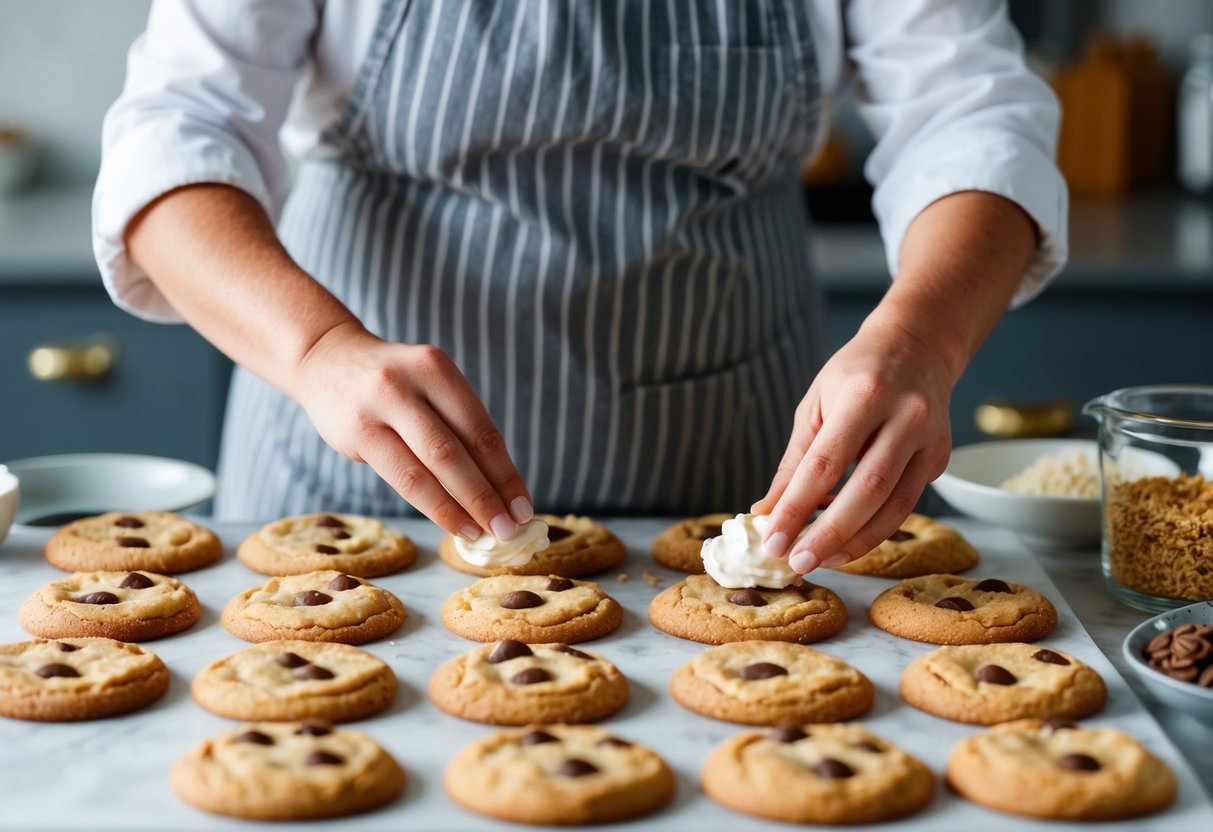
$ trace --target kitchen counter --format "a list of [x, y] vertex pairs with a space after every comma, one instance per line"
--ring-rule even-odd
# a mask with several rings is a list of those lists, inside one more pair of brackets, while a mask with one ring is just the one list
[[[1124, 202], [1078, 202], [1071, 204], [1071, 261], [1052, 289], [1110, 292], [1137, 290], [1160, 291], [1206, 291], [1213, 287], [1213, 201], [1167, 192], [1140, 196]], [[0, 200], [0, 284], [96, 284], [96, 270], [90, 239], [91, 186], [34, 191], [21, 197]], [[815, 227], [811, 241], [817, 272], [827, 291], [882, 291], [888, 280], [883, 248], [875, 225], [822, 223]]]
[[[216, 524], [227, 551], [218, 566], [182, 576], [203, 601], [202, 621], [186, 633], [148, 644], [168, 663], [174, 678], [165, 698], [142, 712], [115, 719], [73, 724], [39, 724], [0, 719], [0, 764], [5, 792], [22, 798], [0, 802], [0, 828], [7, 830], [90, 829], [230, 829], [265, 828], [207, 816], [176, 800], [164, 779], [171, 761], [196, 742], [232, 724], [198, 708], [189, 697], [188, 681], [208, 662], [247, 646], [221, 629], [216, 614], [229, 596], [262, 580], [236, 561], [231, 551], [253, 526]], [[519, 829], [482, 818], [454, 806], [441, 791], [442, 768], [458, 748], [492, 729], [444, 715], [429, 703], [423, 691], [436, 664], [474, 646], [444, 630], [437, 619], [441, 601], [472, 578], [445, 567], [434, 554], [439, 532], [426, 521], [393, 523], [414, 537], [422, 551], [417, 564], [402, 573], [374, 580], [400, 596], [410, 613], [400, 632], [365, 647], [388, 661], [401, 679], [401, 693], [388, 712], [355, 725], [380, 741], [408, 769], [409, 785], [403, 798], [382, 812], [338, 821], [340, 829]], [[967, 520], [955, 524], [983, 554], [983, 564], [974, 573], [1022, 582], [1042, 590], [1057, 603], [1061, 624], [1042, 644], [1075, 654], [1103, 675], [1109, 686], [1109, 704], [1092, 722], [1120, 727], [1136, 736], [1174, 768], [1181, 784], [1177, 803], [1151, 821], [1099, 824], [1100, 832], [1149, 828], [1207, 829], [1213, 826], [1213, 808], [1192, 771], [1213, 783], [1213, 731], [1196, 723], [1163, 715], [1164, 734], [1095, 646], [1096, 642], [1118, 661], [1120, 638], [1140, 616], [1121, 610], [1103, 594], [1094, 553], [1032, 557], [1012, 534]], [[665, 756], [678, 775], [678, 794], [668, 809], [620, 829], [787, 829], [726, 811], [699, 793], [696, 780], [704, 755], [726, 737], [745, 729], [685, 712], [664, 693], [670, 673], [705, 647], [659, 633], [644, 620], [647, 603], [660, 590], [641, 578], [647, 569], [666, 587], [679, 576], [652, 563], [646, 549], [668, 520], [619, 519], [606, 522], [630, 548], [623, 583], [612, 570], [598, 580], [627, 609], [623, 625], [615, 633], [585, 646], [615, 661], [632, 683], [632, 697], [624, 711], [606, 722], [620, 736], [644, 742]], [[907, 661], [934, 646], [897, 639], [871, 626], [863, 612], [874, 596], [893, 581], [826, 572], [817, 579], [837, 591], [848, 605], [851, 619], [843, 632], [818, 645], [822, 651], [846, 658], [872, 679], [878, 691], [875, 707], [860, 721], [941, 771], [949, 747], [976, 728], [934, 718], [899, 702], [896, 681]], [[12, 612], [40, 584], [62, 576], [40, 557], [48, 531], [18, 528], [0, 549], [0, 619], [0, 642], [25, 639]], [[984, 810], [938, 787], [932, 804], [918, 816], [882, 829], [937, 830], [1090, 829], [1074, 824], [1046, 825]], [[274, 826], [278, 829], [317, 830], [320, 824]], [[1053, 588], [1042, 564], [1062, 591]]]

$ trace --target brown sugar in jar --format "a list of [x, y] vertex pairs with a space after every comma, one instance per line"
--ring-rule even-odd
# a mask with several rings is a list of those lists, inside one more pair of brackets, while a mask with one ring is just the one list
[[1110, 485], [1106, 496], [1105, 533], [1107, 565], [1113, 578], [1128, 588], [1156, 596], [1193, 601], [1213, 599], [1213, 483], [1200, 475], [1181, 474], [1177, 477], [1153, 476]]

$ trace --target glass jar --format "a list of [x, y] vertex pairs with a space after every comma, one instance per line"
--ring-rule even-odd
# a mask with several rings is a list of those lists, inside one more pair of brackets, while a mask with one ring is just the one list
[[1154, 613], [1213, 597], [1213, 386], [1159, 385], [1122, 389], [1088, 402], [1083, 412], [1099, 419], [1103, 523], [1102, 566], [1105, 581], [1115, 596], [1134, 607]]

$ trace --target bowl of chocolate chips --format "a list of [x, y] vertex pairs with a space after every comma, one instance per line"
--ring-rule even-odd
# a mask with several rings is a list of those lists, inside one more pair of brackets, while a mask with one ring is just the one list
[[1188, 713], [1200, 721], [1213, 725], [1213, 600], [1200, 602], [1166, 612], [1147, 620], [1132, 630], [1124, 641], [1123, 650], [1126, 660], [1153, 695], [1165, 704]]

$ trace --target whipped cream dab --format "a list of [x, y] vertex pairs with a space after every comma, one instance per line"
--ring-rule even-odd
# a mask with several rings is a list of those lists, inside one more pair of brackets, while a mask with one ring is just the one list
[[[727, 588], [783, 588], [800, 580], [801, 576], [790, 567], [787, 559], [769, 556], [763, 549], [763, 541], [771, 521], [768, 515], [739, 514], [734, 518], [725, 521], [721, 527], [721, 536], [707, 539], [703, 544], [701, 553], [706, 573], [721, 586]], [[804, 534], [803, 530], [797, 538]]]
[[549, 547], [548, 526], [541, 520], [533, 519], [519, 526], [517, 532], [507, 540], [499, 540], [489, 533], [485, 532], [472, 542], [458, 536], [454, 536], [454, 546], [458, 554], [467, 562], [477, 567], [489, 569], [525, 566], [537, 553]]

